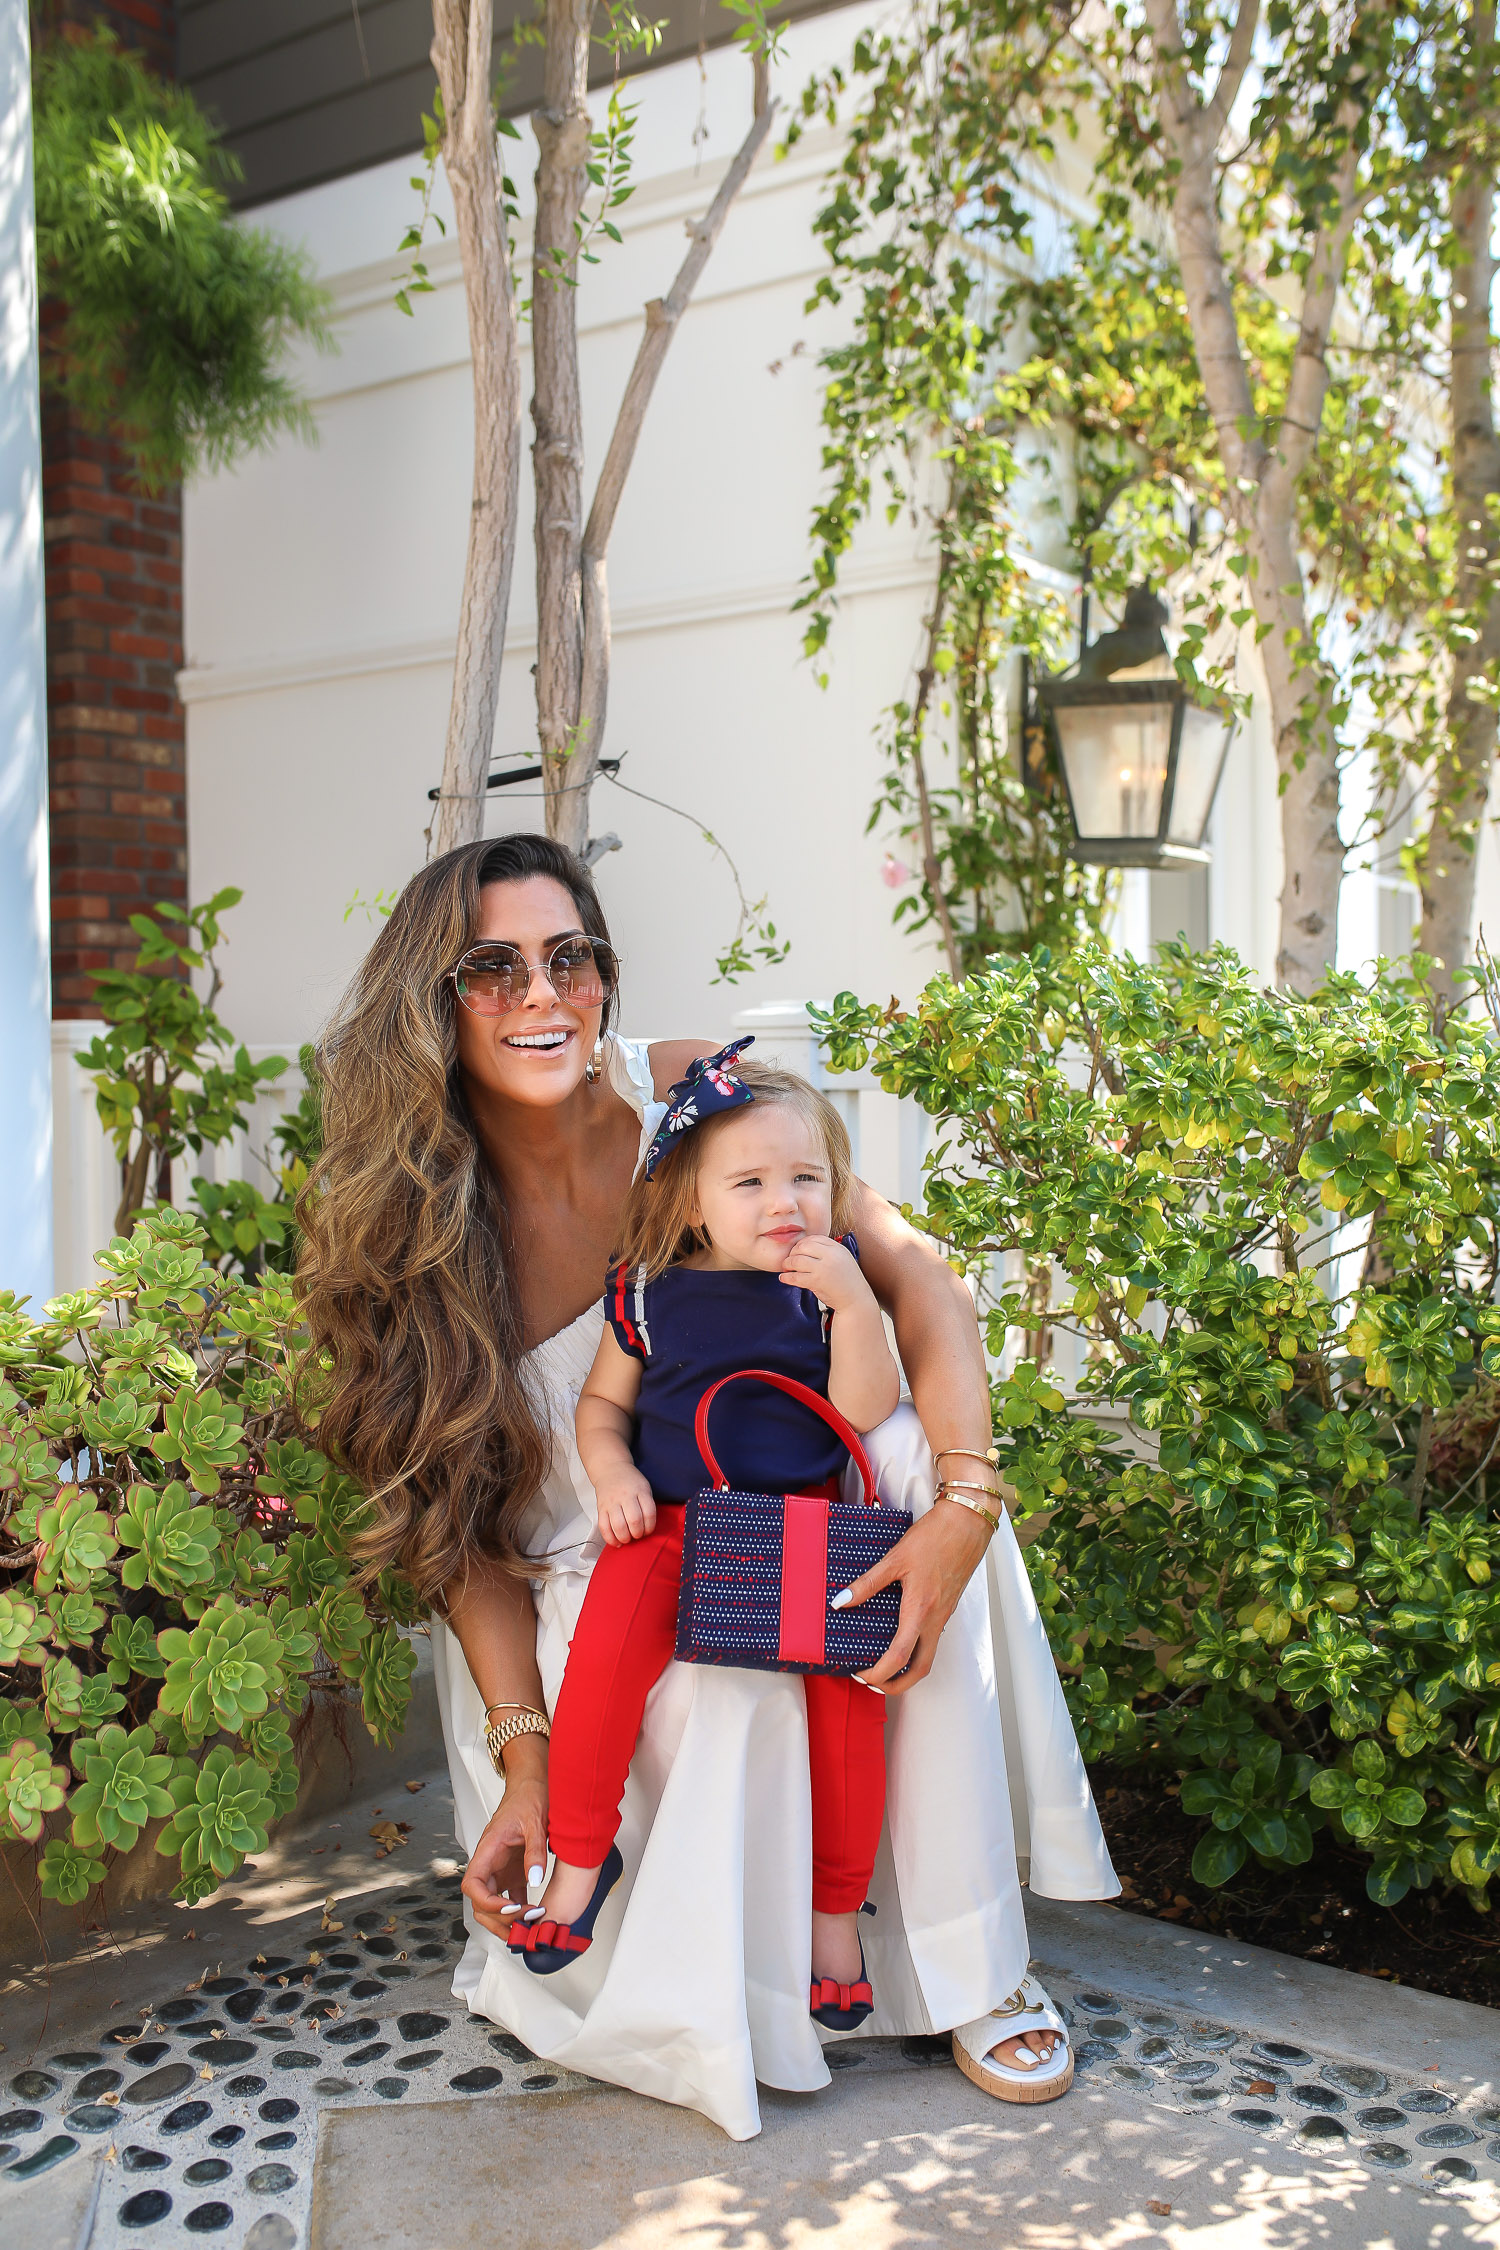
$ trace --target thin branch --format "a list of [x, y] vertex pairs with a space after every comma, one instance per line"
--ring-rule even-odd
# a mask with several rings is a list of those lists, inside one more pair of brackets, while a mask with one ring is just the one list
[[1259, 16], [1259, 0], [1240, 0], [1226, 58], [1216, 88], [1205, 109], [1205, 125], [1216, 143], [1227, 123], [1251, 60]]

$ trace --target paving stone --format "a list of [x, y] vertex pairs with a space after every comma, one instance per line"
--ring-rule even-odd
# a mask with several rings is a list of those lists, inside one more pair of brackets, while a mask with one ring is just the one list
[[360, 1964], [359, 1955], [349, 1951], [339, 1951], [325, 1956], [330, 1966], [345, 1970], [357, 1968]]
[[316, 2054], [291, 2047], [273, 2056], [272, 2068], [279, 2071], [297, 2071], [320, 2068], [320, 2059]]
[[266, 2024], [257, 2026], [256, 2037], [262, 2042], [276, 2044], [290, 2043], [296, 2035], [291, 2028], [281, 2025]]
[[60, 2090], [61, 2078], [41, 2069], [24, 2069], [9, 2080], [9, 2091], [25, 2103], [45, 2100]]
[[1398, 2096], [1397, 2100], [1403, 2111], [1414, 2114], [1442, 2114], [1455, 2107], [1452, 2098], [1434, 2088], [1423, 2087], [1411, 2090]]
[[542, 2074], [523, 2077], [520, 2083], [524, 2089], [530, 2091], [552, 2089], [559, 2082], [554, 2074], [544, 2073]]
[[374, 1978], [364, 1978], [352, 1983], [349, 1989], [351, 1999], [365, 1999], [383, 1996], [385, 1989], [384, 1985]]
[[183, 2177], [185, 2182], [194, 2186], [214, 2184], [228, 2177], [233, 2168], [227, 2160], [220, 2158], [202, 2158], [185, 2167]]
[[347, 2021], [342, 2021], [322, 2035], [326, 2044], [343, 2045], [354, 2045], [375, 2035], [380, 2027], [375, 2017], [361, 2016]]
[[52, 2066], [56, 2069], [69, 2071], [77, 2069], [85, 2070], [102, 2060], [98, 2049], [70, 2050], [51, 2057]]
[[165, 2190], [154, 2188], [137, 2191], [120, 2206], [117, 2216], [119, 2224], [128, 2228], [142, 2228], [157, 2223], [172, 2211], [172, 2198]]
[[408, 2083], [405, 2079], [394, 2076], [385, 2076], [373, 2081], [373, 2089], [378, 2096], [387, 2101], [400, 2100], [408, 2089]]
[[298, 2239], [296, 2226], [283, 2214], [278, 2212], [267, 2212], [255, 2221], [245, 2238], [243, 2250], [294, 2250]]
[[1217, 2064], [1205, 2059], [1179, 2062], [1172, 2066], [1166, 2074], [1171, 2081], [1192, 2085], [1200, 2083], [1216, 2075]]
[[1347, 2131], [1343, 2124], [1335, 2117], [1320, 2114], [1309, 2117], [1299, 2128], [1296, 2137], [1299, 2142], [1309, 2145], [1347, 2142]]
[[537, 2060], [533, 2054], [514, 2034], [504, 2030], [496, 2030], [487, 2034], [487, 2043], [491, 2049], [519, 2065]]
[[195, 2234], [220, 2233], [233, 2224], [234, 2214], [231, 2205], [221, 2201], [209, 2201], [196, 2206], [186, 2214], [183, 2223], [186, 2230]]
[[132, 2144], [124, 2149], [121, 2160], [125, 2170], [130, 2172], [158, 2170], [166, 2167], [171, 2161], [166, 2153], [138, 2144]]
[[196, 2074], [189, 2064], [173, 2063], [154, 2070], [125, 2089], [122, 2100], [131, 2106], [146, 2107], [172, 2099], [194, 2081]]
[[238, 2097], [250, 2098], [264, 2091], [267, 2083], [263, 2077], [254, 2073], [239, 2074], [225, 2083], [225, 2091]]
[[351, 2066], [362, 2067], [379, 2060], [391, 2052], [390, 2042], [375, 2041], [350, 2053], [345, 2059]]
[[1240, 2107], [1234, 2109], [1229, 2113], [1236, 2122], [1258, 2129], [1265, 2129], [1273, 2126], [1280, 2122], [1277, 2113], [1260, 2107]]
[[237, 1974], [224, 1975], [220, 1974], [205, 1980], [199, 1989], [203, 1993], [216, 1997], [241, 1991], [247, 1984], [247, 1978]]
[[379, 1967], [379, 1976], [387, 1982], [410, 1977], [415, 1973], [408, 1965], [391, 1961]]
[[1112, 2040], [1123, 2040], [1130, 2036], [1130, 2025], [1119, 2017], [1105, 2016], [1094, 2020], [1090, 2026], [1091, 2034], [1098, 2038]]
[[156, 2018], [162, 2022], [175, 2025], [190, 2022], [204, 2013], [204, 2002], [199, 1998], [187, 1996], [166, 2003], [155, 2010]]
[[163, 2134], [175, 2134], [191, 2130], [212, 2114], [212, 2104], [206, 2100], [195, 2099], [179, 2105], [168, 2112], [161, 2120], [157, 2129]]
[[1439, 2148], [1450, 2149], [1477, 2144], [1479, 2135], [1454, 2119], [1424, 2129], [1416, 2135], [1418, 2145], [1425, 2148]]
[[24, 2181], [40, 2175], [76, 2152], [80, 2144], [77, 2139], [68, 2134], [59, 2134], [49, 2138], [36, 2151], [7, 2167], [5, 2177], [14, 2181]]
[[275, 2097], [260, 2104], [258, 2114], [263, 2121], [274, 2124], [284, 2124], [300, 2114], [300, 2103], [286, 2097]]
[[1115, 2044], [1104, 2041], [1086, 2039], [1075, 2046], [1075, 2063], [1078, 2067], [1087, 2068], [1105, 2063], [1113, 2063], [1119, 2059], [1119, 2049]]
[[244, 2137], [245, 2128], [237, 2124], [227, 2124], [217, 2128], [207, 2136], [211, 2144], [218, 2147], [233, 2147]]
[[1150, 2031], [1171, 2033], [1176, 2031], [1179, 2027], [1176, 2019], [1162, 2010], [1153, 2008], [1142, 2008], [1137, 2011], [1137, 2019], [1143, 2027]]
[[298, 2136], [293, 2131], [280, 2131], [259, 2137], [256, 2143], [257, 2148], [264, 2151], [279, 2151], [294, 2147]]
[[290, 1969], [295, 1965], [294, 1956], [284, 1956], [259, 1954], [253, 1958], [249, 1965], [254, 1972], [263, 1977], [274, 1976]]
[[0, 2142], [0, 2168], [9, 2163], [11, 2159], [19, 2154], [19, 2145], [15, 2143]]
[[490, 2091], [503, 2082], [503, 2073], [493, 2066], [479, 2065], [465, 2070], [450, 2079], [449, 2085], [460, 2092], [479, 2092]]
[[1385, 2169], [1399, 2169], [1409, 2166], [1411, 2159], [1410, 2152], [1399, 2143], [1388, 2141], [1376, 2141], [1366, 2145], [1362, 2153], [1366, 2160]]
[[1409, 2121], [1404, 2111], [1385, 2105], [1376, 2105], [1360, 2111], [1357, 2116], [1357, 2122], [1363, 2127], [1373, 2130], [1404, 2129]]
[[67, 2111], [64, 2121], [70, 2131], [92, 2134], [110, 2130], [118, 2124], [118, 2113], [114, 2107], [102, 2104], [84, 2104]]
[[1388, 2091], [1389, 2081], [1381, 2071], [1366, 2066], [1341, 2063], [1332, 2063], [1324, 2066], [1322, 2076], [1331, 2084], [1349, 2095], [1366, 2099], [1384, 2094]]
[[252, 1988], [232, 1995], [225, 2003], [225, 2011], [234, 2021], [242, 2023], [248, 2022], [260, 2011], [262, 1996], [258, 1990]]
[[407, 2011], [397, 2016], [397, 2025], [403, 2039], [412, 2044], [440, 2036], [451, 2028], [452, 2019], [431, 2012]]
[[366, 1952], [379, 1958], [394, 1957], [399, 1950], [396, 1939], [383, 1935], [368, 1937], [364, 1942]]
[[328, 2076], [315, 2081], [313, 2091], [327, 2098], [335, 2098], [355, 2090], [353, 2082], [345, 2078], [337, 2076]]
[[1252, 2047], [1252, 2053], [1268, 2061], [1289, 2064], [1305, 2065], [1314, 2059], [1306, 2050], [1287, 2042], [1271, 2040], [1257, 2043]]
[[165, 2041], [144, 2039], [128, 2048], [126, 2058], [131, 2068], [147, 2068], [159, 2062], [171, 2052], [170, 2044]]
[[22, 2133], [32, 2130], [42, 2123], [43, 2112], [30, 2108], [16, 2108], [0, 2115], [0, 2134]]
[[1301, 2107], [1332, 2113], [1342, 2113], [1347, 2106], [1344, 2096], [1331, 2087], [1312, 2082], [1303, 2082], [1291, 2086], [1291, 2099]]
[[1188, 2032], [1188, 2046], [1200, 2051], [1221, 2054], [1227, 2052], [1237, 2044], [1237, 2037], [1235, 2033], [1212, 2026], [1193, 2025]]
[[245, 2184], [253, 2192], [260, 2194], [281, 2193], [296, 2184], [297, 2174], [291, 2167], [283, 2163], [271, 2162], [256, 2167], [247, 2174]]
[[218, 2040], [208, 2039], [195, 2042], [188, 2050], [189, 2055], [197, 2061], [227, 2067], [254, 2059], [257, 2050], [254, 2042], [246, 2039], [224, 2038]]
[[1105, 2013], [1113, 2009], [1117, 2004], [1113, 1995], [1090, 1989], [1086, 1991], [1081, 1990], [1076, 1995], [1078, 2006], [1092, 2013]]
[[81, 2101], [95, 2101], [101, 2094], [119, 2089], [123, 2082], [122, 2073], [109, 2067], [88, 2070], [73, 2089], [73, 2099]]
[[443, 2059], [443, 2051], [440, 2047], [407, 2053], [398, 2057], [394, 2066], [396, 2070], [404, 2072], [414, 2072], [427, 2068]]
[[1137, 2052], [1143, 2061], [1154, 2062], [1170, 2061], [1176, 2059], [1176, 2049], [1167, 2038], [1160, 2036], [1151, 2036], [1141, 2040]]
[[1128, 2062], [1119, 2062], [1111, 2067], [1109, 2075], [1116, 2083], [1144, 2089], [1155, 2083], [1151, 2074], [1139, 2065]]
[[1426, 2177], [1440, 2184], [1473, 2183], [1478, 2177], [1476, 2167], [1466, 2159], [1448, 2155], [1427, 2168]]

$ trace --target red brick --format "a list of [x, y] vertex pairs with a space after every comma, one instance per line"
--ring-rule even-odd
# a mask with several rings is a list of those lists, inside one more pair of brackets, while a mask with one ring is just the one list
[[120, 631], [110, 635], [111, 647], [118, 654], [147, 660], [164, 662], [176, 668], [181, 662], [180, 644], [160, 636], [151, 636], [129, 631]]

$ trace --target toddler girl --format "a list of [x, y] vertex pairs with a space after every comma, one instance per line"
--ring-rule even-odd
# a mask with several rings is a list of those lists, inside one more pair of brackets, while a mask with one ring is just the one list
[[[848, 1225], [852, 1180], [848, 1137], [831, 1103], [797, 1075], [737, 1060], [747, 1038], [694, 1066], [671, 1092], [666, 1113], [626, 1205], [620, 1253], [607, 1278], [605, 1333], [576, 1410], [578, 1449], [597, 1496], [600, 1554], [575, 1630], [551, 1728], [550, 1839], [556, 1862], [541, 1905], [511, 1930], [508, 1942], [538, 1974], [554, 1973], [589, 1946], [597, 1910], [623, 1870], [615, 1838], [623, 1792], [647, 1697], [674, 1652], [685, 1504], [708, 1481], [692, 1429], [699, 1398], [718, 1378], [751, 1367], [786, 1374], [826, 1397], [861, 1434], [884, 1422], [899, 1402], [899, 1375]], [[812, 2015], [829, 2029], [853, 2028], [873, 2007], [855, 1920], [869, 1885], [884, 1815], [884, 1698], [855, 1679], [808, 1674], [805, 1680], [812, 1794]], [[836, 1495], [846, 1454], [837, 1436], [806, 1407], [767, 1386], [743, 1384], [723, 1392], [713, 1407], [713, 1446], [735, 1490]]]

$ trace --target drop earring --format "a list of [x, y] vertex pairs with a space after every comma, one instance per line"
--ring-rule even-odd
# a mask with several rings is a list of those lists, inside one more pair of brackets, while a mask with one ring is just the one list
[[604, 1054], [604, 1041], [602, 1033], [585, 1068], [585, 1080], [591, 1084], [596, 1082], [602, 1070]]

